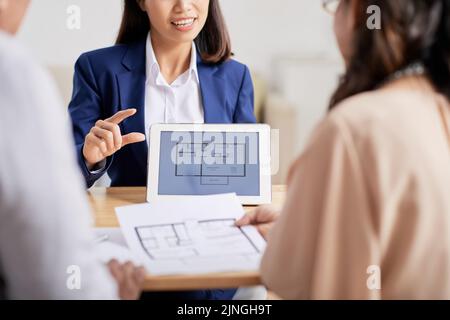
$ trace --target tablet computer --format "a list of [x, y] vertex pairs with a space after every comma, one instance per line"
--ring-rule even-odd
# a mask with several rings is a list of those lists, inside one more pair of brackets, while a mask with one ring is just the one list
[[236, 193], [242, 204], [248, 205], [271, 204], [270, 136], [270, 126], [262, 124], [155, 124], [150, 127], [150, 142], [148, 162], [147, 201], [151, 203], [162, 198], [171, 198], [175, 199], [185, 196], [194, 196], [229, 193]]

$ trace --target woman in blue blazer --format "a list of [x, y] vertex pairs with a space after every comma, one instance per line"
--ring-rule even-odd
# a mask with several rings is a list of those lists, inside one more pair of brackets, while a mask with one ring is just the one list
[[[147, 174], [147, 159], [148, 145], [144, 140], [149, 128], [145, 127], [145, 108], [160, 108], [160, 105], [152, 105], [148, 101], [146, 82], [149, 77], [147, 70], [149, 55], [154, 53], [146, 52], [150, 44], [158, 61], [164, 61], [170, 70], [178, 68], [177, 62], [171, 63], [171, 55], [176, 57], [173, 61], [184, 60], [179, 58], [185, 53], [185, 67], [178, 69], [184, 72], [192, 58], [191, 45], [196, 51], [196, 64], [204, 123], [255, 123], [253, 109], [253, 84], [247, 67], [231, 59], [230, 41], [220, 9], [218, 0], [126, 0], [123, 20], [116, 46], [86, 53], [80, 56], [75, 66], [74, 85], [72, 100], [69, 106], [79, 163], [88, 187], [92, 186], [106, 171], [110, 175], [112, 186], [145, 186]], [[159, 49], [169, 47], [166, 51]], [[165, 67], [161, 64], [160, 71]]]
[[[115, 46], [86, 53], [80, 56], [75, 66], [73, 97], [69, 106], [79, 163], [88, 188], [106, 172], [110, 175], [112, 186], [146, 186], [148, 144], [145, 140], [151, 123], [159, 122], [254, 123], [252, 81], [247, 67], [231, 59], [231, 45], [218, 0], [125, 0], [125, 8], [120, 32]], [[236, 290], [191, 291], [174, 296], [178, 297], [198, 299], [230, 299]], [[156, 297], [161, 298], [162, 294], [158, 293]], [[172, 293], [166, 297], [174, 297]]]

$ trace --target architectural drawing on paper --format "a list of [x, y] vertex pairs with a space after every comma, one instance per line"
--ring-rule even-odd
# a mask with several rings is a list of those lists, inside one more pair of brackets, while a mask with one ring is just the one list
[[242, 229], [234, 226], [235, 219], [218, 219], [214, 220], [188, 221], [180, 223], [135, 227], [140, 243], [151, 260], [169, 260], [173, 259], [182, 260], [209, 258], [217, 256], [236, 255], [251, 258], [262, 253]]

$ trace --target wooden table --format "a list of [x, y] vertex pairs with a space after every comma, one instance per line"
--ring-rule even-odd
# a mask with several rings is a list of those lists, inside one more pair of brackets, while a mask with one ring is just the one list
[[[233, 288], [245, 286], [260, 285], [261, 281], [259, 273], [255, 271], [256, 272], [219, 273], [200, 275], [155, 276], [149, 274], [145, 279], [144, 289], [148, 291], [177, 291], [203, 289], [226, 288]], [[146, 189], [142, 187], [130, 187], [128, 188], [93, 188], [88, 191], [89, 200], [95, 216], [95, 221], [96, 227], [119, 227], [118, 221], [115, 214], [115, 207], [141, 203], [145, 203]], [[285, 186], [273, 186], [273, 204], [281, 206], [284, 201], [285, 193]], [[245, 207], [246, 211], [252, 210], [255, 207]]]

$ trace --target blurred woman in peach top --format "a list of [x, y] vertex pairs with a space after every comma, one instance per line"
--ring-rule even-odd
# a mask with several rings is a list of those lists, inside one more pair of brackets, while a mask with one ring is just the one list
[[[287, 201], [280, 215], [273, 208], [260, 208], [254, 213], [242, 219], [238, 224], [255, 224], [268, 239], [268, 247], [262, 262], [262, 276], [265, 284], [282, 298], [297, 299], [450, 299], [450, 8], [450, 0], [398, 0], [394, 1], [358, 0], [324, 1], [327, 5], [336, 4], [335, 29], [338, 42], [346, 63], [346, 72], [332, 99], [329, 114], [317, 128], [304, 152], [293, 165], [289, 173]], [[366, 26], [368, 6], [375, 4], [381, 9], [381, 30], [371, 30]]]

